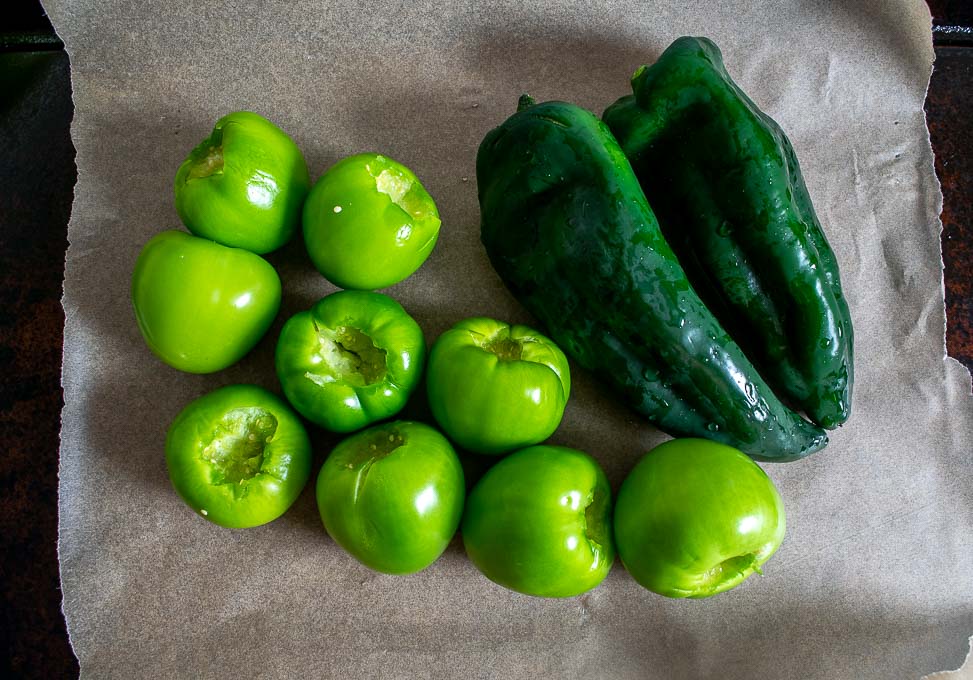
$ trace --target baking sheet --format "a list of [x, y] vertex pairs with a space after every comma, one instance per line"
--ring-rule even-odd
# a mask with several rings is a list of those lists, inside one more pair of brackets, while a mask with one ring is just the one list
[[[291, 677], [906, 678], [961, 665], [973, 627], [973, 405], [968, 372], [944, 355], [944, 314], [938, 217], [941, 203], [922, 106], [933, 58], [929, 9], [920, 1], [620, 2], [214, 2], [155, 3], [47, 0], [46, 7], [72, 59], [78, 175], [66, 263], [59, 547], [66, 620], [84, 677]], [[171, 184], [180, 161], [226, 111], [248, 108], [268, 116], [295, 138], [316, 177], [340, 157], [360, 151], [377, 150], [412, 166], [439, 204], [444, 226], [435, 252], [418, 274], [388, 290], [416, 317], [430, 342], [455, 321], [474, 314], [531, 323], [494, 273], [479, 242], [474, 160], [481, 137], [513, 112], [519, 93], [573, 101], [598, 112], [627, 91], [630, 74], [684, 33], [714, 38], [735, 80], [787, 131], [800, 157], [811, 194], [838, 258], [855, 325], [857, 377], [853, 416], [826, 450], [798, 463], [764, 466], [780, 488], [788, 510], [788, 537], [764, 573], [729, 593], [705, 601], [670, 601], [640, 589], [618, 564], [603, 585], [578, 599], [542, 600], [510, 593], [484, 579], [465, 558], [458, 540], [435, 565], [415, 576], [393, 577], [372, 573], [340, 550], [325, 534], [316, 513], [312, 483], [287, 515], [266, 527], [234, 532], [208, 524], [185, 508], [169, 485], [162, 450], [167, 425], [188, 401], [225, 383], [252, 382], [279, 392], [272, 368], [273, 345], [283, 320], [334, 289], [313, 270], [299, 239], [269, 258], [285, 282], [282, 312], [271, 332], [242, 363], [212, 376], [183, 375], [153, 359], [137, 331], [128, 295], [129, 277], [140, 248], [155, 232], [178, 226]], [[553, 442], [586, 450], [603, 464], [615, 488], [641, 454], [667, 437], [634, 416], [585, 373], [575, 369], [573, 397]], [[318, 465], [337, 438], [318, 431], [315, 441]], [[420, 397], [405, 414], [425, 417]]]

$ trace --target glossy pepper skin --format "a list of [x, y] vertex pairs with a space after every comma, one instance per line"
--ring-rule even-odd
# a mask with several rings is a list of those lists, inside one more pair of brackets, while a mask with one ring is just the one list
[[704, 437], [733, 446], [760, 460], [781, 461], [798, 459], [825, 446], [826, 433], [783, 406], [694, 291], [663, 235], [627, 159], [606, 126], [590, 112], [562, 101], [536, 104], [524, 96], [519, 111], [483, 139], [476, 159], [482, 238], [493, 266], [516, 297], [543, 323], [552, 339], [567, 353], [612, 385], [632, 406], [669, 434]]
[[685, 268], [693, 286], [779, 395], [804, 411], [820, 426], [833, 429], [849, 418], [853, 378], [853, 326], [841, 288], [837, 263], [814, 211], [793, 148], [781, 128], [758, 108], [727, 75], [718, 47], [708, 39], [684, 37], [674, 42], [652, 66], [640, 68], [632, 78], [633, 94], [622, 98], [606, 110], [603, 116], [632, 165], [668, 241]]

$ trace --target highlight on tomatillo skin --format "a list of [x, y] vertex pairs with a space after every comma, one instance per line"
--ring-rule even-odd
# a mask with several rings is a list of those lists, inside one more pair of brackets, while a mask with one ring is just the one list
[[570, 392], [570, 371], [566, 357], [553, 341], [535, 330], [523, 325], [510, 325], [490, 318], [478, 317], [461, 321], [440, 336], [430, 351], [427, 385], [430, 406], [436, 420], [445, 432], [461, 447], [477, 453], [496, 455], [544, 441], [555, 431], [561, 421]]
[[633, 578], [648, 590], [673, 598], [705, 598], [736, 587], [754, 573], [762, 574], [761, 567], [774, 553], [783, 541], [786, 526], [783, 502], [775, 486], [763, 470], [745, 454], [731, 447], [706, 440], [688, 438], [668, 441], [646, 454], [624, 481], [618, 494], [614, 515], [615, 538], [621, 560]]
[[609, 573], [615, 554], [612, 535], [610, 487], [603, 471], [595, 460], [583, 452], [564, 447], [541, 445], [520, 450], [503, 459], [487, 471], [468, 496], [462, 524], [462, 534], [467, 554], [476, 567], [495, 583], [524, 594], [548, 597], [568, 597], [581, 594], [599, 585]]
[[224, 244], [262, 254], [278, 249], [292, 237], [300, 219], [302, 205], [311, 184], [304, 156], [292, 139], [272, 122], [255, 113], [241, 111], [229, 114], [217, 121], [211, 134], [193, 149], [177, 171], [174, 188], [176, 209], [183, 222], [192, 233]]
[[402, 409], [418, 383], [425, 360], [425, 344], [421, 329], [411, 316], [392, 298], [379, 293], [364, 291], [340, 291], [322, 299], [310, 310], [296, 314], [284, 325], [278, 341], [275, 360], [277, 374], [287, 399], [306, 418], [326, 429], [338, 432], [350, 432], [394, 415]]
[[311, 473], [311, 449], [306, 430], [298, 417], [280, 398], [255, 385], [229, 385], [198, 398], [183, 409], [170, 426], [166, 441], [166, 459], [171, 481], [179, 496], [199, 515], [218, 525], [233, 528], [253, 527], [272, 521], [282, 515], [299, 496]]
[[171, 230], [158, 233], [142, 249], [132, 274], [131, 295], [137, 324], [147, 345], [155, 355], [170, 366], [186, 372], [202, 374], [222, 370], [242, 359], [265, 334], [275, 319], [281, 301], [281, 283], [275, 269], [264, 259], [249, 251], [229, 247], [179, 231]]
[[398, 421], [370, 427], [343, 440], [332, 452], [322, 467], [317, 480], [316, 496], [322, 521], [329, 535], [345, 550], [368, 567], [388, 574], [408, 574], [424, 569], [437, 560], [455, 534], [461, 518], [465, 492], [464, 477], [460, 461], [447, 439], [428, 425], [409, 421]]
[[388, 287], [405, 279], [417, 270], [429, 256], [437, 241], [441, 223], [435, 202], [412, 171], [397, 161], [376, 153], [365, 153], [347, 157], [330, 168], [316, 183], [308, 196], [303, 209], [303, 232], [308, 253], [316, 268], [332, 283], [346, 289], [371, 290]]

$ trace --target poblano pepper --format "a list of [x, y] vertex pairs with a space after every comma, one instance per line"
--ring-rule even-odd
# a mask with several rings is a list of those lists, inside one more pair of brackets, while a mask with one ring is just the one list
[[791, 144], [779, 126], [759, 109], [727, 75], [718, 47], [708, 39], [684, 37], [675, 41], [652, 66], [640, 68], [632, 78], [633, 94], [618, 100], [603, 116], [632, 165], [666, 237], [699, 295], [743, 349], [775, 391], [825, 428], [833, 428], [848, 420], [853, 380], [852, 323], [842, 292], [836, 260], [818, 221]]
[[543, 324], [562, 349], [614, 386], [634, 408], [672, 435], [699, 436], [730, 444], [761, 460], [794, 460], [822, 448], [828, 442], [825, 432], [788, 409], [778, 399], [694, 291], [662, 233], [627, 159], [606, 126], [587, 110], [559, 101], [534, 105], [531, 99], [522, 97], [521, 110], [485, 137], [477, 155], [477, 176], [481, 218], [481, 237], [492, 263], [511, 291]]

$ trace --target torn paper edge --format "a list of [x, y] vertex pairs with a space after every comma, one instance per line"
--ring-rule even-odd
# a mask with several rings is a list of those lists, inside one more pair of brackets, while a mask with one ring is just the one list
[[969, 650], [965, 660], [960, 668], [950, 671], [944, 671], [936, 672], [925, 676], [920, 680], [973, 680], [973, 635], [969, 640]]
[[[63, 459], [63, 426], [65, 413], [69, 408], [68, 400], [64, 398], [65, 390], [65, 348], [64, 337], [68, 316], [65, 287], [68, 261], [68, 256], [72, 248], [70, 228], [75, 216], [75, 208], [77, 201], [77, 188], [80, 178], [78, 156], [79, 150], [75, 140], [75, 136], [78, 120], [75, 95], [72, 51], [67, 41], [56, 32], [55, 23], [51, 18], [52, 28], [62, 41], [68, 61], [70, 96], [72, 105], [72, 116], [70, 126], [70, 140], [75, 153], [73, 161], [76, 168], [76, 177], [72, 190], [71, 207], [69, 213], [66, 236], [68, 243], [65, 253], [61, 286], [62, 291], [60, 301], [65, 320], [65, 326], [62, 330], [61, 369], [60, 381], [63, 403], [59, 418], [57, 484], [57, 534], [55, 544], [58, 568], [58, 586], [61, 595], [60, 612], [65, 624], [65, 630], [70, 651], [80, 667], [80, 659], [72, 635], [72, 630], [65, 607], [65, 588], [61, 557], [62, 535], [62, 525], [61, 517], [62, 509], [61, 498]], [[50, 17], [49, 9], [41, 3], [45, 14]]]
[[[934, 208], [939, 237], [938, 247], [940, 271], [940, 293], [943, 303], [942, 350], [946, 368], [945, 372], [947, 381], [951, 373], [956, 372], [961, 376], [964, 372], [968, 385], [967, 393], [973, 394], [973, 375], [963, 363], [948, 354], [947, 344], [948, 322], [945, 300], [945, 263], [943, 258], [942, 235], [944, 228], [942, 217], [944, 202], [941, 182], [935, 170], [935, 151], [932, 146], [925, 104], [928, 98], [932, 75], [935, 70], [935, 47], [932, 45], [933, 55], [933, 62], [930, 67], [929, 77], [927, 81], [922, 110], [926, 138], [925, 140], [933, 166], [932, 171], [935, 183], [935, 203]], [[932, 34], [932, 17], [930, 11], [930, 37]]]
[[[973, 375], [965, 365], [948, 354], [947, 343], [948, 320], [945, 302], [945, 263], [943, 258], [942, 235], [944, 228], [942, 217], [944, 201], [941, 182], [935, 170], [935, 151], [932, 146], [925, 103], [928, 99], [929, 89], [935, 66], [935, 46], [931, 44], [930, 47], [933, 52], [933, 59], [929, 72], [923, 103], [922, 112], [925, 129], [925, 140], [933, 166], [932, 173], [934, 180], [935, 202], [934, 206], [939, 237], [938, 244], [940, 271], [939, 283], [943, 309], [942, 349], [945, 365], [945, 379], [949, 381], [952, 374], [965, 375], [968, 386], [968, 391], [973, 396]], [[964, 662], [955, 670], [944, 670], [923, 676], [921, 680], [973, 680], [973, 633], [968, 640], [968, 650]], [[930, 43], [932, 36], [933, 18], [927, 4], [925, 9], [929, 12], [930, 34]]]

